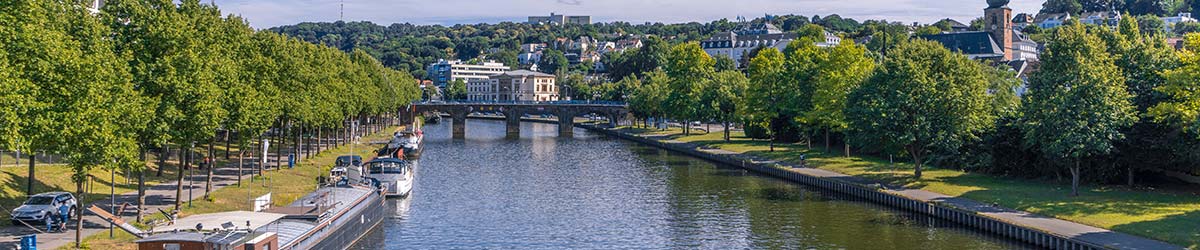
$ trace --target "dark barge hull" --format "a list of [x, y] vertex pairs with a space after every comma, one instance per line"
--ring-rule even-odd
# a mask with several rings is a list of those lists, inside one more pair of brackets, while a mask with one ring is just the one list
[[378, 227], [386, 217], [386, 210], [383, 203], [385, 199], [377, 193], [372, 193], [368, 200], [364, 201], [365, 205], [361, 205], [354, 208], [348, 213], [334, 221], [332, 225], [322, 230], [328, 230], [327, 235], [311, 249], [348, 249], [372, 230]]

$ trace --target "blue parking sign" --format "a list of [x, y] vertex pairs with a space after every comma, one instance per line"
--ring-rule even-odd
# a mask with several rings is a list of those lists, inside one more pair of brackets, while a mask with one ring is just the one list
[[21, 237], [20, 249], [27, 250], [37, 250], [36, 246], [37, 244], [36, 239], [36, 235], [29, 235]]

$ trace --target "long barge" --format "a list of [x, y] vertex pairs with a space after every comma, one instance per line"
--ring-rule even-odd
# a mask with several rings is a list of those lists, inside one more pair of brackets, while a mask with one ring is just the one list
[[141, 250], [179, 249], [192, 250], [225, 249], [236, 250], [348, 249], [382, 223], [388, 211], [385, 202], [386, 188], [374, 179], [358, 176], [356, 171], [347, 171], [343, 168], [335, 168], [328, 183], [285, 207], [269, 208], [258, 211], [242, 211], [197, 215], [177, 220], [174, 224], [140, 235], [142, 239], [135, 241]]

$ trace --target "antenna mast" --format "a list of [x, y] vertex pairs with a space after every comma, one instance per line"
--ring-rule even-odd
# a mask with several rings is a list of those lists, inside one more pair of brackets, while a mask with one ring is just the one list
[[340, 1], [339, 10], [339, 21], [344, 21], [344, 0], [342, 0]]

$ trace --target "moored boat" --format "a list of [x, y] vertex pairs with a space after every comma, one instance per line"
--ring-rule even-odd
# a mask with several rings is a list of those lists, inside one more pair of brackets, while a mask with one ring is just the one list
[[355, 174], [344, 167], [335, 167], [330, 173], [330, 179], [318, 189], [285, 207], [270, 208], [260, 211], [241, 211], [196, 215], [177, 220], [174, 224], [159, 228], [149, 233], [138, 235], [141, 239], [136, 241], [140, 249], [193, 249], [197, 250], [222, 249], [346, 249], [352, 246], [371, 230], [378, 227], [389, 213], [383, 196], [387, 189], [376, 180]]
[[415, 173], [414, 168], [418, 161], [407, 161], [395, 158], [380, 157], [372, 160], [366, 163], [367, 177], [374, 179], [379, 181], [381, 186], [385, 187], [388, 191], [384, 194], [389, 197], [405, 197], [411, 192], [415, 179]]

